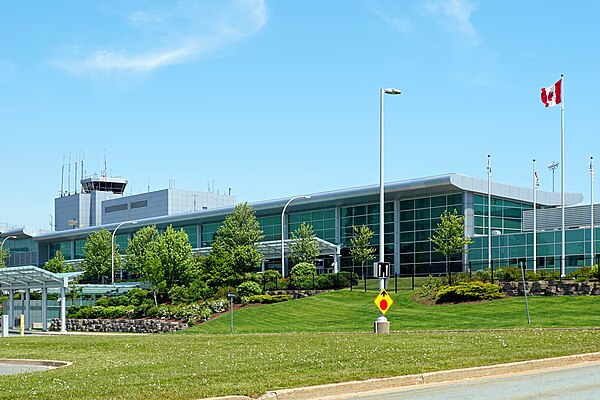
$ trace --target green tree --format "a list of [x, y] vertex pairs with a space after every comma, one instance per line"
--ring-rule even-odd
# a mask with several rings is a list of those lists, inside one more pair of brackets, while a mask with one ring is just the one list
[[313, 264], [318, 258], [320, 254], [320, 248], [315, 235], [312, 225], [303, 222], [291, 235], [293, 240], [290, 246], [290, 251], [289, 258], [294, 264], [301, 263], [308, 263]]
[[130, 241], [126, 250], [126, 257], [125, 262], [127, 267], [130, 272], [140, 274], [146, 276], [152, 268], [152, 260], [154, 257], [154, 244], [160, 235], [155, 225], [144, 227], [138, 230]]
[[0, 249], [0, 268], [5, 268], [7, 267], [6, 260], [9, 256], [10, 255], [10, 251], [7, 249]]
[[44, 264], [43, 268], [51, 272], [60, 273], [69, 272], [71, 269], [65, 262], [64, 256], [60, 250], [57, 250], [54, 257]]
[[154, 257], [159, 263], [158, 267], [163, 271], [156, 276], [164, 280], [166, 290], [169, 290], [173, 286], [187, 283], [185, 279], [192, 262], [191, 246], [186, 232], [182, 229], [176, 231], [172, 226], [168, 226], [163, 235], [160, 235], [154, 243], [153, 249]]
[[365, 265], [371, 260], [375, 259], [375, 247], [371, 246], [371, 240], [375, 232], [369, 227], [365, 225], [353, 226], [353, 236], [350, 240], [350, 253], [354, 261], [361, 265], [363, 277], [366, 277], [365, 270]]
[[[85, 271], [84, 275], [86, 279], [94, 279], [99, 281], [104, 276], [110, 276], [112, 272], [111, 265], [112, 250], [111, 252], [112, 234], [108, 230], [102, 229], [89, 235], [83, 248], [84, 259], [82, 266]], [[119, 246], [115, 242], [114, 253], [115, 255], [114, 262], [115, 271], [120, 265]]]
[[253, 208], [245, 202], [237, 205], [234, 209], [232, 214], [228, 216], [215, 234], [215, 240], [213, 244], [213, 250], [223, 251], [228, 254], [227, 260], [232, 262], [235, 273], [241, 275], [254, 270], [259, 267], [264, 258], [255, 245], [265, 237], [256, 218]]
[[451, 285], [451, 272], [449, 269], [448, 261], [453, 255], [468, 252], [467, 246], [472, 243], [471, 238], [465, 235], [464, 222], [464, 216], [459, 216], [455, 208], [451, 214], [446, 209], [440, 216], [440, 222], [438, 223], [433, 236], [429, 238], [433, 245], [433, 250], [445, 256], [446, 262], [446, 272], [448, 276], [448, 281]]

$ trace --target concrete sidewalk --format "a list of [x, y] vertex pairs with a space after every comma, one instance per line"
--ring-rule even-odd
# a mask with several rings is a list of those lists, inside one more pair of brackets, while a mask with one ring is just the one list
[[[346, 397], [357, 393], [383, 390], [434, 383], [448, 382], [452, 381], [524, 372], [574, 365], [583, 363], [600, 361], [600, 353], [585, 354], [526, 361], [479, 367], [433, 372], [395, 377], [371, 379], [363, 381], [354, 381], [297, 388], [270, 391], [260, 396], [258, 400], [287, 400], [330, 399]], [[225, 396], [212, 398], [209, 400], [249, 400], [253, 398], [245, 396]]]

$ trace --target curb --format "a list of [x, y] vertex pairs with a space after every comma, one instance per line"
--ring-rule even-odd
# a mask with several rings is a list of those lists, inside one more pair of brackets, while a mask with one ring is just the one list
[[[297, 388], [270, 391], [260, 396], [258, 400], [295, 400], [318, 399], [328, 397], [350, 395], [359, 392], [365, 392], [411, 386], [452, 381], [465, 379], [485, 377], [496, 375], [522, 372], [567, 366], [583, 363], [600, 361], [600, 352], [592, 353], [510, 363], [479, 367], [441, 371], [395, 377], [370, 379], [363, 381], [354, 381]], [[251, 398], [244, 396], [219, 397], [218, 399], [247, 400]]]

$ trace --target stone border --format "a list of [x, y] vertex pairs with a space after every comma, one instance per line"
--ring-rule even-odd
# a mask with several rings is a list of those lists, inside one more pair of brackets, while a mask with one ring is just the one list
[[72, 365], [72, 362], [52, 360], [45, 360], [23, 359], [0, 359], [0, 364], [19, 365], [42, 366], [47, 367], [51, 369], [68, 366]]
[[[138, 333], [156, 333], [173, 332], [188, 328], [188, 324], [182, 322], [170, 321], [155, 319], [66, 319], [66, 330], [73, 332], [115, 332]], [[60, 319], [53, 319], [49, 327], [50, 331], [59, 331], [61, 327], [61, 323]]]

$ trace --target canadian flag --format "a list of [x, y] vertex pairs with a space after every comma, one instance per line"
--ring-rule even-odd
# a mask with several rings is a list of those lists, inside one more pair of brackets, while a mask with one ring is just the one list
[[562, 78], [555, 83], [555, 84], [545, 88], [541, 88], [541, 99], [543, 103], [546, 107], [552, 107], [556, 105], [561, 103], [561, 92]]

